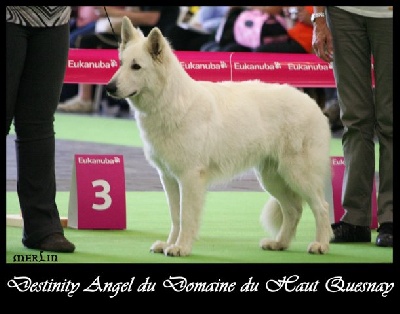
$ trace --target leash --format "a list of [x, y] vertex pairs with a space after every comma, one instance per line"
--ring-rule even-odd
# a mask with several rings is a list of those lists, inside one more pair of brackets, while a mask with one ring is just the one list
[[105, 12], [111, 28], [113, 34], [118, 45], [120, 44], [119, 38], [116, 34], [114, 30], [113, 26], [109, 17], [108, 13], [106, 9], [106, 6], [103, 6]]

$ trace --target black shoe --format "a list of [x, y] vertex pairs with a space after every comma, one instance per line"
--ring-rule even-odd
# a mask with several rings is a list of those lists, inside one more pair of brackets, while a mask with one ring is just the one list
[[59, 233], [49, 235], [40, 242], [34, 245], [28, 246], [27, 247], [31, 249], [46, 251], [58, 252], [65, 253], [70, 253], [74, 252], [75, 248], [75, 245], [66, 239], [63, 234]]
[[376, 239], [376, 245], [382, 247], [393, 247], [393, 224], [392, 222], [389, 222], [381, 224], [377, 230], [379, 233]]
[[329, 242], [334, 243], [359, 242], [371, 242], [371, 229], [367, 226], [358, 226], [350, 224], [344, 222], [340, 222], [332, 225], [333, 232], [335, 237]]

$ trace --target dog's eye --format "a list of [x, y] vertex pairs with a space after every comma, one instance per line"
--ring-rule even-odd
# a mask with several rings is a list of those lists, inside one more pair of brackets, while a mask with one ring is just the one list
[[132, 64], [131, 68], [134, 70], [138, 70], [142, 68], [141, 67], [140, 65], [135, 63], [136, 64]]

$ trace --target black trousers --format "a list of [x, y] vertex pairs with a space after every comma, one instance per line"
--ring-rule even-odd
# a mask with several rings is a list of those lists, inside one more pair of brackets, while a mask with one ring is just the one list
[[[333, 36], [334, 59], [333, 68], [337, 86], [338, 97], [344, 129], [342, 140], [343, 150], [346, 167], [344, 175], [342, 201], [345, 213], [341, 220], [348, 223], [361, 226], [369, 226], [371, 221], [371, 199], [376, 157], [379, 161], [378, 216], [378, 223], [393, 222], [393, 83], [393, 18], [371, 18], [353, 14], [335, 7], [327, 6], [327, 21]], [[372, 54], [374, 59], [375, 88], [372, 90], [371, 59]], [[375, 157], [375, 134], [378, 140], [379, 146], [379, 153]]]
[[54, 116], [58, 103], [65, 73], [69, 46], [69, 25], [47, 28], [26, 27], [6, 22], [6, 136], [8, 135], [13, 121], [16, 135], [17, 173], [17, 190], [24, 223], [22, 242], [28, 246], [38, 242], [48, 235], [57, 232], [63, 232], [57, 206], [55, 202], [56, 189], [55, 168], [55, 145]]

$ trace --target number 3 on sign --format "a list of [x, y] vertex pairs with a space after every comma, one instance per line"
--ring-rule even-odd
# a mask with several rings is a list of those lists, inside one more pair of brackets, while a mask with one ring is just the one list
[[110, 184], [105, 180], [100, 180], [100, 179], [92, 182], [93, 187], [95, 187], [100, 186], [104, 188], [100, 191], [94, 193], [96, 198], [100, 198], [104, 200], [103, 204], [93, 204], [92, 208], [96, 210], [105, 210], [109, 208], [111, 206], [112, 200], [109, 194], [110, 190]]
[[75, 155], [75, 159], [72, 176], [68, 216], [68, 226], [80, 229], [126, 229], [126, 223], [125, 179], [124, 172], [123, 155]]

